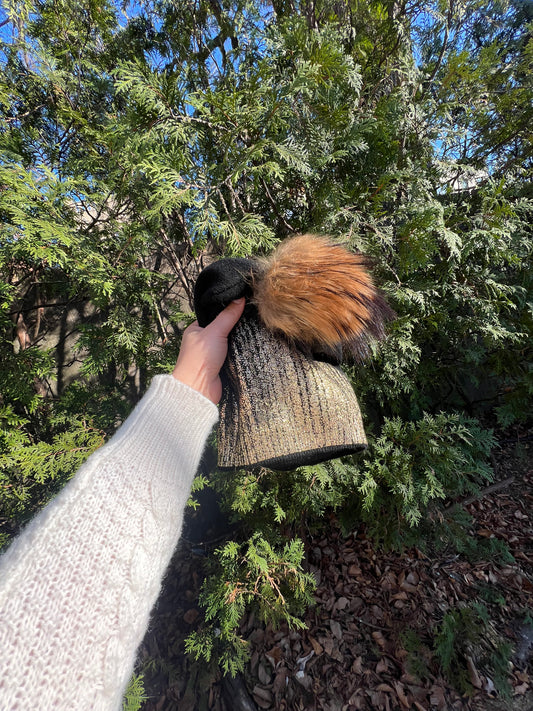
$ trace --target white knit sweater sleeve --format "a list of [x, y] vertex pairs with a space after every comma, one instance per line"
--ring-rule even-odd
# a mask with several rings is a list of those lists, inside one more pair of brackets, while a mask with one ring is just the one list
[[186, 501], [208, 435], [219, 414], [215, 405], [170, 375], [156, 376], [146, 395], [112, 439], [89, 458], [59, 495], [33, 520], [0, 559], [0, 710], [74, 711], [120, 709], [123, 695], [133, 669], [137, 647], [142, 639], [167, 566], [179, 538]]

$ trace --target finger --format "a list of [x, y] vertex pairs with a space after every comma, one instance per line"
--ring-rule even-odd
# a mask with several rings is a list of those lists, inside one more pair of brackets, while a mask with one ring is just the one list
[[239, 319], [243, 312], [245, 305], [245, 298], [242, 298], [230, 303], [206, 328], [216, 331], [218, 335], [226, 338]]

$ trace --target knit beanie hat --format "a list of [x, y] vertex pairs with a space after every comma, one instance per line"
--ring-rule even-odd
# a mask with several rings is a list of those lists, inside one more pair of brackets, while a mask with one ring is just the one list
[[384, 322], [395, 316], [374, 285], [366, 266], [368, 260], [325, 237], [313, 235], [300, 235], [284, 241], [268, 259], [224, 259], [213, 263], [201, 272], [195, 286], [195, 309], [199, 325], [205, 327], [233, 300], [244, 296], [248, 299], [243, 315], [229, 336], [227, 358], [220, 374], [223, 386], [218, 431], [218, 466], [223, 469], [266, 467], [278, 470], [289, 470], [304, 465], [314, 464], [361, 450], [367, 445], [358, 402], [350, 382], [339, 366], [343, 356], [361, 361], [368, 353], [371, 341], [384, 337]]

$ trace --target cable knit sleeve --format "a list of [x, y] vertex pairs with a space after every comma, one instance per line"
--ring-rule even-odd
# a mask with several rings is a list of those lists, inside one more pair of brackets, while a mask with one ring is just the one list
[[141, 402], [110, 441], [90, 457], [64, 489], [24, 530], [0, 559], [0, 709], [13, 711], [33, 709], [70, 711], [119, 709], [134, 665], [137, 647], [142, 639], [167, 566], [179, 538], [186, 501], [208, 435], [218, 416], [217, 406], [169, 375], [157, 376]]

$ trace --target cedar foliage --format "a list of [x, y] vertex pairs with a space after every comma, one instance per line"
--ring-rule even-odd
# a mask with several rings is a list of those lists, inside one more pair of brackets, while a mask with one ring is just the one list
[[444, 673], [464, 695], [472, 695], [474, 688], [468, 674], [468, 660], [474, 658], [476, 665], [489, 670], [494, 680], [495, 687], [504, 698], [510, 699], [512, 688], [508, 680], [509, 666], [509, 659], [512, 653], [511, 644], [503, 639], [491, 622], [487, 608], [484, 604], [477, 602], [454, 608], [447, 612], [437, 629], [435, 637], [435, 652]]
[[264, 619], [298, 621], [297, 613], [309, 599], [313, 582], [303, 573], [300, 534], [335, 509], [347, 528], [365, 520], [376, 539], [397, 546], [430, 540], [467, 547], [465, 518], [444, 503], [479, 487], [492, 476], [487, 457], [496, 441], [478, 419], [505, 426], [528, 418], [533, 387], [531, 286], [533, 37], [531, 7], [516, 0], [449, 2], [306, 2], [275, 0], [271, 3], [153, 0], [131, 5], [99, 0], [4, 0], [1, 28], [0, 128], [0, 543], [4, 543], [74, 474], [80, 463], [116, 429], [156, 373], [172, 368], [190, 311], [194, 279], [208, 257], [267, 254], [277, 242], [298, 231], [328, 232], [375, 259], [377, 278], [398, 316], [383, 347], [364, 365], [348, 368], [362, 404], [371, 444], [365, 455], [281, 475], [263, 470], [200, 478], [195, 487], [214, 486], [230, 515], [242, 522], [241, 537], [220, 547], [204, 592], [206, 628], [188, 642], [190, 651], [205, 658], [216, 653], [228, 671], [236, 671], [246, 657], [236, 628], [243, 611], [254, 604]]

